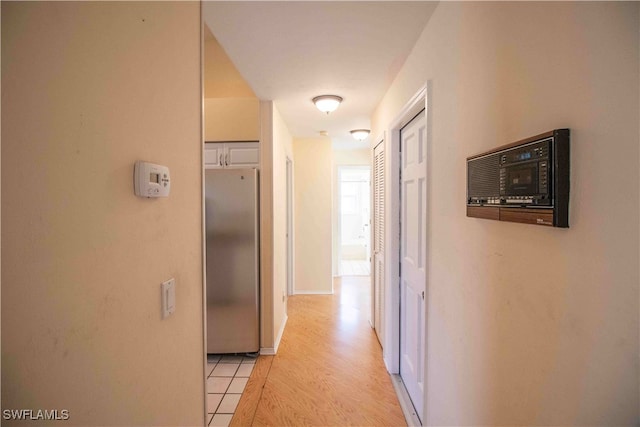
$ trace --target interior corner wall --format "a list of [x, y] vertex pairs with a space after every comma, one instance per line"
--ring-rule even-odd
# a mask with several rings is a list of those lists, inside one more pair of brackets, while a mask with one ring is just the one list
[[[373, 114], [373, 134], [381, 134], [417, 91], [429, 81], [428, 182], [428, 226], [425, 425], [634, 425], [639, 421], [639, 375], [639, 190], [639, 3], [614, 2], [465, 3], [441, 2], [386, 95]], [[571, 129], [571, 168], [570, 229], [559, 229], [465, 217], [466, 156], [563, 126]]]
[[204, 81], [205, 141], [255, 141], [260, 139], [260, 102], [249, 85], [244, 79], [219, 43], [205, 25], [204, 66]]
[[260, 143], [260, 207], [260, 329], [260, 340], [261, 354], [271, 354], [275, 349], [274, 316], [274, 288], [273, 279], [274, 253], [273, 248], [274, 244], [273, 225], [273, 164], [274, 124], [273, 113], [274, 107], [272, 101], [260, 101], [261, 132]]
[[293, 151], [295, 164], [294, 171], [294, 240], [295, 255], [294, 270], [295, 286], [294, 293], [329, 294], [333, 292], [332, 275], [332, 145], [330, 138], [323, 137], [319, 138], [293, 138]]
[[[204, 380], [202, 251], [200, 5], [195, 2], [1, 2], [2, 93], [2, 323], [2, 409], [69, 410], [66, 425], [203, 425], [205, 413]], [[171, 171], [171, 193], [168, 198], [148, 199], [133, 195], [133, 166], [137, 159], [167, 165]], [[176, 312], [162, 321], [160, 283], [172, 277], [176, 279]], [[24, 424], [3, 419], [3, 425]], [[38, 426], [54, 423], [39, 419]]]
[[273, 314], [274, 348], [277, 348], [287, 315], [287, 186], [286, 163], [287, 158], [293, 160], [293, 139], [275, 104], [273, 110], [273, 236]]
[[333, 151], [333, 198], [332, 221], [332, 234], [333, 238], [332, 247], [332, 272], [333, 276], [339, 276], [339, 259], [338, 259], [340, 239], [338, 227], [339, 214], [339, 190], [339, 175], [338, 170], [340, 166], [371, 166], [371, 151], [367, 149], [334, 150]]
[[223, 48], [219, 43], [205, 23], [204, 30], [205, 34], [204, 51], [204, 98], [256, 98], [256, 95], [237, 69]]
[[292, 139], [286, 124], [272, 101], [261, 101], [261, 163], [260, 178], [261, 188], [260, 195], [261, 225], [260, 229], [261, 239], [261, 352], [265, 354], [272, 354], [276, 352], [287, 317], [286, 294], [287, 279], [286, 262], [286, 157], [293, 158]]

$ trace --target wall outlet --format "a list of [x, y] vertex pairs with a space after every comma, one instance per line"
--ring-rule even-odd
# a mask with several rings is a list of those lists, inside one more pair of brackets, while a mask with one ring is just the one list
[[161, 284], [162, 300], [162, 318], [164, 319], [168, 317], [175, 312], [175, 279], [171, 278]]

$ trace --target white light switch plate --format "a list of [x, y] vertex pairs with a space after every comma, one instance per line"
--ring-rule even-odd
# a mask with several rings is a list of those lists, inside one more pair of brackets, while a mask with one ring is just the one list
[[161, 284], [162, 296], [162, 319], [166, 318], [175, 312], [175, 280], [176, 279], [172, 278]]

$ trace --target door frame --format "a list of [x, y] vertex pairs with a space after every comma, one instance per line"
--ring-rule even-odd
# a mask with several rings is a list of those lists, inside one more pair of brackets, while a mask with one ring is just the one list
[[[431, 123], [429, 111], [429, 92], [430, 82], [427, 82], [400, 110], [393, 121], [389, 123], [385, 149], [385, 193], [389, 202], [385, 206], [385, 240], [388, 244], [385, 249], [384, 300], [384, 340], [383, 359], [390, 374], [399, 374], [400, 370], [400, 285], [399, 281], [400, 245], [400, 130], [424, 108], [427, 122], [427, 168], [430, 163]], [[426, 414], [427, 388], [426, 376], [427, 372], [427, 348], [428, 340], [425, 339], [425, 381], [423, 414]], [[429, 288], [427, 279], [425, 290], [427, 304], [425, 308], [425, 324], [423, 330], [427, 333], [428, 305]], [[427, 205], [429, 205], [429, 181], [426, 190]], [[427, 249], [427, 269], [429, 264], [429, 254]], [[429, 232], [429, 223], [427, 219], [427, 236]]]
[[289, 296], [294, 295], [294, 273], [293, 268], [294, 264], [293, 231], [294, 230], [293, 223], [293, 162], [289, 156], [286, 156], [286, 221], [286, 261], [287, 293]]

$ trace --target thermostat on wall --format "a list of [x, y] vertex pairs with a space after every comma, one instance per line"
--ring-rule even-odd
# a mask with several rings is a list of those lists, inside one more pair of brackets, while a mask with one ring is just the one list
[[140, 161], [136, 161], [134, 169], [134, 191], [137, 196], [150, 198], [155, 197], [168, 197], [170, 190], [170, 175], [168, 167], [151, 163]]

